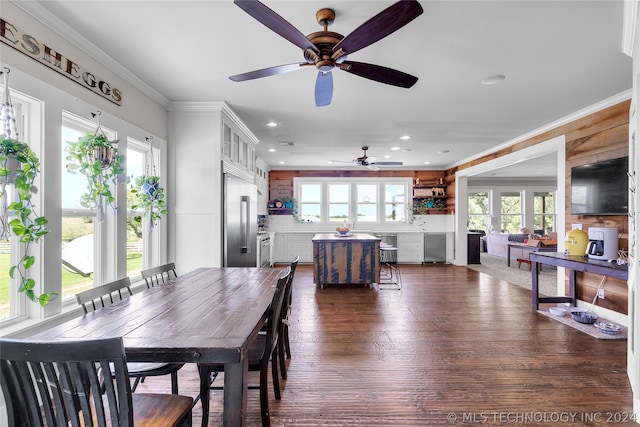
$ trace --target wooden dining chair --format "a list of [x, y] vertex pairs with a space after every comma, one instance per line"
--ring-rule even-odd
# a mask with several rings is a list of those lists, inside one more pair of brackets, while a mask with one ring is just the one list
[[[275, 397], [278, 401], [281, 397], [278, 375], [277, 350], [278, 339], [282, 328], [282, 312], [285, 302], [285, 289], [292, 270], [288, 266], [279, 277], [274, 295], [267, 312], [267, 323], [266, 333], [260, 333], [251, 345], [248, 352], [248, 371], [260, 371], [259, 389], [262, 425], [266, 427], [270, 426], [268, 387], [268, 375], [269, 361], [271, 360], [272, 379]], [[198, 367], [200, 379], [200, 398], [202, 406], [202, 427], [208, 426], [210, 390], [222, 389], [220, 387], [213, 387], [211, 383], [219, 372], [224, 372], [224, 364], [215, 364], [199, 363]]]
[[[78, 304], [82, 305], [85, 314], [107, 306], [128, 297], [132, 295], [130, 278], [126, 277], [115, 281], [77, 293], [76, 298]], [[178, 394], [178, 370], [184, 366], [184, 363], [154, 363], [130, 362], [128, 365], [129, 376], [135, 380], [131, 390], [135, 392], [140, 382], [143, 382], [145, 377], [171, 375], [171, 389], [173, 394]]]
[[160, 266], [153, 267], [148, 269], [142, 270], [141, 274], [148, 288], [154, 287], [168, 282], [173, 279], [177, 278], [177, 274], [175, 268], [175, 263], [171, 262]]
[[[8, 425], [16, 427], [51, 427], [60, 426], [111, 427], [156, 426], [173, 426], [184, 427], [192, 425], [192, 409], [193, 401], [191, 397], [169, 394], [154, 394], [132, 393], [127, 368], [125, 351], [121, 337], [79, 341], [38, 342], [0, 338], [0, 379], [7, 411]], [[102, 372], [111, 371], [112, 375], [103, 376]]]
[[285, 289], [284, 306], [282, 310], [282, 328], [279, 339], [278, 346], [278, 352], [280, 364], [280, 370], [282, 379], [287, 379], [287, 371], [285, 357], [290, 359], [291, 357], [289, 334], [290, 318], [292, 303], [292, 288], [293, 280], [296, 268], [299, 261], [299, 256], [296, 256], [290, 265], [290, 272], [288, 281]]

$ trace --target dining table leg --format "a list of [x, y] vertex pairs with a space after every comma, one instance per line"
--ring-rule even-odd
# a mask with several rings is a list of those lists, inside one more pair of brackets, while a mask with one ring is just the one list
[[247, 399], [248, 379], [248, 360], [245, 356], [239, 363], [226, 363], [224, 369], [224, 392], [223, 415], [223, 426], [233, 427], [246, 425]]

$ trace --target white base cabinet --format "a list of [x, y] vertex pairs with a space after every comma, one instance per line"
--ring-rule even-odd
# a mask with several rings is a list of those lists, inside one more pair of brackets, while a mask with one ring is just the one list
[[289, 263], [297, 256], [299, 256], [299, 263], [312, 263], [313, 257], [312, 239], [315, 233], [276, 233], [274, 249], [274, 262], [281, 263]]
[[398, 233], [397, 238], [398, 258], [398, 262], [410, 264], [420, 264], [423, 262], [424, 250], [424, 233]]

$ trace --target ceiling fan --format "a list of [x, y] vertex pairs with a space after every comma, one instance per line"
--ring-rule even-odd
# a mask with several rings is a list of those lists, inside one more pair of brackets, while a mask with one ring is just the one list
[[323, 26], [323, 31], [315, 32], [306, 36], [286, 20], [258, 0], [235, 0], [234, 3], [258, 21], [303, 50], [304, 62], [281, 65], [230, 76], [232, 81], [243, 81], [286, 73], [314, 65], [318, 70], [315, 88], [315, 106], [325, 106], [331, 103], [333, 92], [333, 82], [332, 69], [338, 68], [349, 73], [378, 82], [409, 89], [417, 82], [418, 78], [409, 74], [383, 66], [347, 60], [347, 56], [380, 40], [404, 26], [424, 12], [418, 0], [400, 0], [371, 18], [348, 35], [344, 36], [335, 32], [328, 31], [328, 26], [335, 20], [335, 12], [331, 9], [325, 8], [316, 12], [316, 21]]
[[365, 167], [371, 170], [376, 171], [380, 169], [378, 166], [399, 166], [403, 165], [403, 162], [393, 161], [386, 161], [378, 162], [376, 157], [371, 156], [367, 156], [367, 152], [368, 148], [366, 145], [362, 147], [363, 152], [363, 156], [357, 158], [350, 161], [340, 161], [334, 160], [334, 162], [345, 163], [349, 163]]

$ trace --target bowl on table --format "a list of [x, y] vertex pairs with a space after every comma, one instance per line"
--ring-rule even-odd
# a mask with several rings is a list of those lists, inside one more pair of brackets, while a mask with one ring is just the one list
[[598, 319], [598, 315], [595, 314], [584, 309], [573, 307], [571, 310], [572, 318], [576, 321], [580, 323], [587, 324], [591, 324], [595, 323]]
[[567, 311], [565, 307], [557, 306], [553, 306], [555, 307], [550, 307], [549, 310], [550, 314], [555, 315], [553, 316], [558, 316], [560, 317], [565, 316]]
[[336, 232], [339, 234], [344, 236], [345, 235], [349, 234], [350, 230], [349, 228], [343, 227], [338, 227], [337, 229], [336, 227]]

